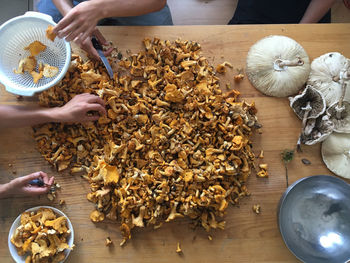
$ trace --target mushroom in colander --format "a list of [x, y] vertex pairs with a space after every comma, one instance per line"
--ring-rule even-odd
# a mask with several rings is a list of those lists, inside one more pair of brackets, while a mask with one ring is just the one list
[[290, 96], [297, 93], [307, 81], [310, 71], [310, 64], [308, 56], [302, 46], [292, 39], [286, 36], [273, 35], [264, 38], [260, 40], [251, 47], [248, 53], [247, 58], [246, 71], [248, 78], [254, 87], [263, 93], [270, 96], [283, 97]]
[[350, 179], [350, 134], [342, 133], [338, 133], [334, 132], [322, 143], [322, 147], [321, 151], [323, 160], [329, 170], [330, 170], [337, 175], [346, 178]]
[[[344, 69], [348, 59], [341, 54], [337, 52], [332, 52], [323, 55], [313, 60], [311, 64], [311, 70], [309, 78], [307, 84], [309, 84], [322, 93], [325, 98], [327, 106], [329, 106], [339, 101], [342, 93], [342, 86], [340, 78], [341, 71]], [[344, 100], [350, 102], [350, 90], [344, 96]]]

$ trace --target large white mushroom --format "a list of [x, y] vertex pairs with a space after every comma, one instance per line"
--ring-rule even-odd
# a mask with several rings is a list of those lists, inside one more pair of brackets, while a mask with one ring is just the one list
[[322, 147], [321, 151], [322, 153], [322, 157], [324, 162], [328, 168], [330, 170], [337, 175], [346, 178], [350, 179], [350, 134], [338, 133], [334, 132], [322, 143]]
[[264, 38], [255, 43], [250, 49], [247, 56], [246, 72], [249, 80], [256, 89], [269, 96], [282, 97], [290, 96], [296, 94], [303, 86], [307, 81], [310, 71], [310, 62], [307, 54], [301, 45], [294, 40], [285, 36], [273, 35]]
[[[337, 52], [332, 52], [323, 55], [313, 60], [311, 64], [311, 70], [309, 78], [307, 83], [311, 85], [316, 89], [320, 91], [324, 96], [328, 107], [335, 103], [338, 102], [342, 94], [342, 85], [340, 75], [346, 66], [348, 59], [341, 54]], [[344, 100], [350, 102], [350, 91], [348, 90], [344, 96]]]

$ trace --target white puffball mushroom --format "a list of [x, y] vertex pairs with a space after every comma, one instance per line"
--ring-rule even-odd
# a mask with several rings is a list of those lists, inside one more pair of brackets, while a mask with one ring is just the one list
[[310, 71], [310, 62], [307, 54], [301, 45], [289, 37], [277, 35], [273, 35], [264, 38], [255, 43], [249, 50], [247, 57], [246, 71], [248, 78], [254, 87], [266, 95], [278, 97], [284, 97], [293, 95], [297, 93], [307, 81]]
[[322, 144], [322, 148], [321, 151], [323, 160], [326, 165], [328, 169], [337, 175], [345, 178], [350, 179], [350, 134], [341, 133], [337, 133], [333, 132]]
[[[340, 79], [340, 74], [346, 65], [348, 59], [341, 54], [337, 52], [332, 52], [323, 55], [313, 60], [311, 64], [311, 70], [309, 78], [307, 84], [311, 85], [316, 89], [320, 91], [324, 96], [326, 101], [327, 107], [339, 101], [342, 93], [342, 85]], [[344, 100], [350, 102], [350, 91], [348, 90], [345, 95]]]

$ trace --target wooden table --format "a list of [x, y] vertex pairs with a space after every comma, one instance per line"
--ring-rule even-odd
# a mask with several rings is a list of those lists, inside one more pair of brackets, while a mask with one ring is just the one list
[[[202, 46], [203, 53], [214, 66], [227, 60], [234, 65], [234, 70], [229, 70], [221, 80], [222, 87], [229, 82], [242, 93], [241, 97], [250, 102], [255, 100], [258, 110], [258, 117], [263, 126], [263, 133], [253, 136], [254, 151], [258, 153], [263, 148], [265, 155], [263, 162], [269, 163], [269, 178], [263, 179], [250, 176], [248, 186], [252, 196], [242, 199], [239, 206], [228, 208], [226, 218], [226, 229], [212, 232], [213, 241], [208, 240], [208, 234], [202, 229], [191, 230], [188, 220], [180, 220], [166, 224], [158, 230], [147, 228], [134, 231], [132, 239], [123, 247], [118, 247], [121, 240], [118, 223], [95, 223], [90, 222], [89, 215], [93, 208], [93, 204], [87, 201], [85, 196], [89, 191], [89, 184], [78, 176], [72, 176], [65, 173], [58, 174], [40, 155], [37, 150], [29, 128], [0, 130], [0, 182], [4, 183], [17, 176], [28, 174], [32, 172], [42, 170], [55, 177], [62, 187], [55, 202], [51, 203], [45, 196], [32, 198], [13, 198], [0, 201], [0, 262], [12, 262], [7, 245], [8, 231], [14, 219], [27, 208], [40, 205], [52, 205], [64, 211], [70, 218], [74, 226], [76, 248], [69, 257], [67, 262], [202, 262], [294, 262], [298, 261], [287, 249], [280, 235], [277, 224], [276, 213], [279, 198], [286, 188], [285, 171], [279, 155], [283, 149], [294, 147], [298, 137], [301, 123], [290, 108], [288, 99], [266, 97], [253, 88], [246, 78], [239, 84], [234, 84], [232, 78], [238, 68], [244, 68], [247, 52], [252, 44], [263, 37], [274, 34], [286, 35], [296, 40], [305, 48], [311, 59], [332, 51], [337, 51], [350, 58], [350, 24], [332, 24], [328, 25], [272, 25], [250, 26], [205, 26], [161, 27], [108, 27], [102, 28], [104, 35], [115, 43], [124, 52], [127, 48], [136, 53], [141, 47], [141, 40], [145, 37], [155, 37], [172, 40], [179, 38], [198, 41]], [[296, 154], [295, 158], [289, 165], [289, 179], [291, 183], [303, 177], [318, 174], [331, 174], [323, 164], [320, 153], [320, 145], [302, 147], [304, 152]], [[0, 88], [0, 102], [6, 104], [35, 103], [35, 98], [27, 99], [23, 102], [18, 102], [15, 96]], [[261, 204], [261, 214], [257, 215], [251, 210], [254, 204]], [[114, 242], [114, 246], [106, 248], [104, 239], [109, 236]], [[181, 243], [183, 255], [178, 255], [175, 251], [177, 242]], [[308, 166], [301, 163], [302, 158], [308, 158], [312, 164]], [[61, 208], [58, 204], [59, 199], [65, 199], [67, 204]]]

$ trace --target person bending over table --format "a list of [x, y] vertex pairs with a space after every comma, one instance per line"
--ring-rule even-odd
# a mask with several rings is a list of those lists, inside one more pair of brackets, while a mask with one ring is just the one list
[[[106, 114], [103, 100], [99, 97], [95, 95], [85, 93], [77, 95], [62, 107], [50, 108], [20, 106], [4, 105], [0, 105], [0, 129], [7, 128], [12, 128], [35, 125], [50, 122], [82, 122], [95, 121], [101, 116]], [[19, 177], [5, 184], [0, 184], [0, 198], [5, 198], [13, 196], [33, 196], [47, 193], [54, 181], [54, 177], [49, 178], [47, 174], [41, 171], [24, 176]], [[37, 186], [29, 185], [29, 182], [39, 178], [43, 181], [45, 185], [41, 187]], [[95, 115], [87, 115], [91, 111], [99, 113]]]
[[[67, 41], [74, 41], [91, 56], [96, 59], [100, 59], [91, 42], [91, 36], [95, 36], [100, 43], [105, 46], [108, 44], [104, 37], [95, 25], [138, 25], [142, 26], [159, 25], [173, 25], [172, 17], [166, 0], [76, 0], [41, 0], [37, 6], [38, 11], [52, 16], [55, 22], [59, 24], [53, 30], [60, 38], [66, 38]], [[112, 47], [105, 52], [106, 57], [112, 52]]]
[[257, 0], [239, 0], [236, 10], [233, 17], [229, 22], [229, 24], [278, 24], [301, 23], [331, 23], [331, 13], [330, 8], [336, 0]]

